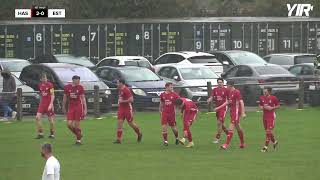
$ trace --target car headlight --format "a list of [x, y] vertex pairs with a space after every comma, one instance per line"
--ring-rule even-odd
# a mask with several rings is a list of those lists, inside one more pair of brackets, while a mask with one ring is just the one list
[[201, 92], [203, 90], [201, 88], [197, 87], [188, 88], [191, 90], [189, 91], [196, 92]]
[[144, 96], [146, 96], [146, 93], [141, 89], [132, 89], [133, 93], [137, 95]]
[[106, 95], [110, 95], [111, 94], [111, 90], [106, 90], [105, 93]]

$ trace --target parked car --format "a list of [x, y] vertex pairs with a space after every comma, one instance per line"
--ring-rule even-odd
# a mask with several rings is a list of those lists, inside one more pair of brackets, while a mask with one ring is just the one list
[[[43, 63], [39, 64], [33, 64], [26, 67], [22, 70], [21, 74], [20, 79], [35, 90], [38, 90], [38, 85], [40, 81], [41, 74], [46, 73], [49, 81], [53, 82], [54, 86], [56, 90], [63, 90], [64, 86], [72, 82], [72, 76], [79, 75], [81, 79], [81, 83], [84, 87], [85, 90], [91, 90], [91, 92], [87, 92], [86, 97], [87, 101], [88, 109], [93, 109], [94, 98], [92, 90], [94, 90], [94, 86], [98, 85], [101, 90], [99, 102], [100, 102], [100, 107], [102, 111], [107, 112], [111, 107], [111, 103], [109, 99], [110, 92], [109, 87], [102, 82], [92, 71], [85, 67], [77, 65], [72, 64], [58, 63]], [[55, 101], [55, 109], [57, 112], [61, 112], [61, 105], [63, 92], [55, 93], [57, 97]], [[104, 92], [101, 91], [104, 90]]]
[[[150, 70], [146, 68], [138, 67], [110, 67], [107, 66], [103, 67], [99, 67], [96, 72], [97, 75], [111, 88], [117, 88], [116, 81], [121, 78], [125, 80], [128, 86], [135, 89], [132, 89], [134, 99], [134, 107], [137, 109], [149, 107], [154, 107], [159, 105], [160, 99], [160, 95], [164, 90], [165, 83], [160, 77]], [[112, 91], [113, 103], [115, 105], [117, 105], [118, 97], [118, 93], [117, 89]]]
[[[22, 111], [25, 113], [33, 113], [37, 112], [38, 107], [40, 99], [40, 97], [33, 89], [22, 82], [14, 75], [11, 75], [14, 77], [16, 84], [16, 89], [21, 88], [23, 93], [22, 100]], [[3, 86], [3, 78], [4, 77], [0, 76], [0, 92], [2, 92]], [[16, 110], [16, 98], [14, 98], [11, 103], [11, 107], [15, 107]], [[0, 94], [0, 98], [1, 100], [1, 96]]]
[[234, 66], [238, 65], [255, 64], [266, 64], [267, 62], [262, 58], [256, 54], [251, 52], [238, 50], [230, 50], [226, 51], [215, 51], [210, 53], [214, 55], [223, 65], [223, 69], [225, 73], [226, 71]]
[[31, 64], [29, 61], [23, 59], [7, 58], [0, 58], [0, 70], [4, 70], [4, 69], [8, 70], [17, 77], [19, 77], [21, 72], [23, 68]]
[[148, 68], [154, 72], [154, 69], [152, 65], [145, 57], [139, 56], [110, 56], [112, 57], [107, 57], [102, 59], [102, 60], [97, 63], [96, 67], [109, 66], [115, 67], [122, 66], [135, 66]]
[[72, 55], [68, 54], [57, 54], [53, 55], [45, 55], [39, 56], [34, 59], [30, 60], [30, 62], [34, 64], [45, 63], [61, 63], [74, 64], [86, 67], [90, 69], [94, 69], [95, 68], [95, 64], [94, 64], [86, 57], [76, 57]]
[[204, 87], [195, 87], [178, 89], [177, 91], [181, 96], [189, 98], [198, 103], [206, 102], [208, 97], [207, 88], [207, 82], [210, 81], [213, 85], [217, 85], [217, 79], [219, 76], [215, 73], [208, 67], [200, 65], [190, 65], [168, 64], [162, 66], [158, 69], [157, 74], [167, 82], [170, 82], [174, 84], [174, 86], [178, 86], [182, 87], [189, 86], [206, 86]]
[[[306, 82], [308, 81], [318, 81], [320, 80], [318, 75], [316, 74], [319, 73], [315, 71], [319, 71], [319, 69], [315, 69], [315, 67], [313, 63], [305, 63], [303, 64], [299, 64], [292, 66], [288, 69], [289, 71], [290, 72], [296, 76], [300, 79], [303, 79], [305, 81], [305, 93], [306, 93], [305, 97], [308, 97], [308, 92], [311, 86], [316, 84], [314, 82]], [[309, 100], [307, 99], [306, 99], [307, 101]]]
[[294, 82], [298, 81], [298, 78], [292, 74], [287, 70], [279, 65], [269, 64], [253, 64], [249, 65], [241, 65], [235, 66], [226, 72], [222, 74], [222, 77], [227, 80], [234, 80], [236, 84], [241, 84], [237, 86], [240, 90], [244, 99], [245, 103], [249, 105], [255, 105], [259, 97], [262, 93], [264, 86], [273, 87], [273, 92], [280, 100], [284, 100], [290, 103], [295, 101], [297, 97], [298, 93], [299, 85], [298, 83], [292, 84], [276, 84], [264, 85], [264, 83], [279, 83]]
[[154, 63], [156, 71], [164, 65], [169, 64], [194, 64], [207, 66], [211, 69], [217, 74], [219, 75], [223, 72], [223, 68], [222, 64], [218, 61], [214, 55], [208, 53], [200, 52], [186, 51], [182, 51], [180, 52], [172, 52], [166, 53], [157, 58]]
[[279, 54], [272, 54], [262, 57], [269, 63], [280, 65], [285, 68], [288, 69], [292, 66], [297, 65], [295, 64], [310, 63], [314, 63], [316, 60], [317, 56], [315, 54], [311, 54], [293, 53], [283, 53]]

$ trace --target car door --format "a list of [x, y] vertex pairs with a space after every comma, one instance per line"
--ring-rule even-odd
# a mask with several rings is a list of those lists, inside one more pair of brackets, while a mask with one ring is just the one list
[[288, 71], [299, 78], [303, 78], [301, 72], [302, 74], [302, 66], [300, 65], [296, 66], [294, 66], [288, 69]]
[[239, 84], [235, 87], [239, 89], [245, 102], [250, 105], [256, 105], [256, 102], [261, 94], [261, 88], [257, 85], [258, 81], [258, 77], [254, 76], [254, 73], [250, 66], [242, 65], [237, 68], [239, 68], [236, 74], [236, 77], [234, 78], [235, 84]]

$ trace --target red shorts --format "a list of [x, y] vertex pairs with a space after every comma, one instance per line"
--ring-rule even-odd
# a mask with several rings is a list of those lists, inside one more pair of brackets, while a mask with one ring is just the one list
[[133, 120], [133, 114], [132, 110], [118, 110], [117, 116], [118, 120], [125, 120], [126, 118], [127, 122], [132, 122]]
[[170, 126], [176, 126], [175, 113], [173, 114], [163, 113], [162, 111], [161, 116], [161, 125], [166, 125], [168, 124]]
[[195, 120], [197, 113], [197, 111], [193, 111], [189, 112], [185, 112], [183, 117], [184, 119], [183, 118], [184, 123], [189, 123], [191, 125], [194, 120]]
[[264, 119], [263, 122], [265, 130], [270, 129], [272, 130], [274, 128], [275, 124], [275, 119]]
[[216, 116], [218, 121], [224, 123], [225, 118], [226, 114], [227, 111], [225, 110], [220, 110], [216, 112]]
[[231, 123], [235, 124], [239, 124], [240, 122], [241, 113], [238, 111], [230, 111], [230, 113]]
[[48, 117], [50, 117], [54, 116], [54, 111], [51, 109], [49, 112], [48, 109], [49, 105], [45, 104], [39, 104], [37, 113], [46, 114], [47, 114]]
[[70, 121], [74, 120], [79, 121], [84, 119], [83, 110], [82, 106], [79, 106], [75, 107], [69, 107], [67, 114], [67, 119], [68, 121], [72, 120]]

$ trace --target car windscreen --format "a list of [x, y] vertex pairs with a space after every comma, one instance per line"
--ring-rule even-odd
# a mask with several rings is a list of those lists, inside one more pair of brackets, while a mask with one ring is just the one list
[[187, 80], [198, 79], [215, 79], [219, 77], [209, 68], [205, 67], [191, 67], [189, 68], [180, 68], [180, 72], [183, 79]]
[[219, 61], [214, 57], [216, 56], [193, 56], [195, 57], [191, 57], [187, 59], [192, 63], [219, 63]]
[[[22, 83], [17, 77], [13, 76], [15, 80], [16, 84], [16, 86], [22, 86], [23, 84]], [[2, 90], [3, 86], [3, 78], [4, 77], [0, 76], [0, 87]]]
[[249, 52], [229, 52], [227, 53], [231, 58], [237, 65], [254, 64], [266, 64], [266, 61], [259, 56], [253, 53]]
[[316, 60], [316, 56], [296, 56], [295, 59], [295, 64], [310, 63], [314, 63]]
[[135, 82], [152, 81], [157, 81], [161, 80], [157, 75], [148, 69], [141, 68], [137, 69], [133, 69], [127, 68], [129, 69], [124, 69], [120, 70], [122, 73], [126, 81], [131, 82]]
[[291, 73], [282, 67], [278, 66], [256, 66], [258, 67], [254, 67], [254, 68], [258, 74], [263, 75], [267, 75], [282, 74], [291, 74]]
[[83, 81], [92, 81], [96, 82], [99, 81], [98, 77], [90, 70], [84, 67], [78, 67], [74, 68], [53, 68], [54, 71], [61, 81], [66, 82], [72, 82], [72, 78], [75, 74], [76, 75], [80, 76], [80, 80]]
[[95, 66], [91, 61], [84, 57], [80, 57], [64, 56], [56, 56], [57, 61], [60, 63], [76, 64], [79, 65], [87, 67], [91, 67]]
[[29, 63], [31, 62], [25, 61], [5, 61], [1, 62], [1, 63], [4, 69], [6, 69], [12, 72], [21, 72], [23, 68], [31, 64]]
[[148, 61], [140, 60], [129, 60], [124, 62], [126, 66], [134, 66], [143, 67], [150, 68], [150, 65]]

